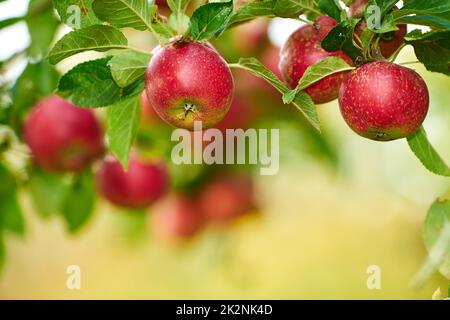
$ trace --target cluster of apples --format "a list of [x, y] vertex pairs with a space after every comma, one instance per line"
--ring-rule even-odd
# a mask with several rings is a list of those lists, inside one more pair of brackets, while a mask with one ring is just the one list
[[[305, 90], [316, 104], [326, 103], [339, 98], [340, 111], [348, 125], [359, 135], [373, 140], [386, 141], [407, 137], [415, 132], [423, 122], [428, 111], [429, 99], [427, 85], [414, 70], [383, 60], [365, 63], [351, 72], [343, 72], [327, 76]], [[146, 91], [150, 103], [161, 118], [171, 125], [192, 130], [194, 121], [202, 121], [204, 128], [213, 126], [221, 120], [229, 110], [233, 96], [234, 87], [231, 73], [226, 63], [215, 49], [208, 43], [199, 43], [184, 39], [178, 39], [168, 45], [157, 50], [147, 70], [146, 81]], [[328, 16], [321, 16], [311, 25], [306, 25], [300, 28], [291, 35], [281, 50], [279, 68], [285, 82], [294, 90], [308, 67], [328, 57], [337, 56], [352, 65], [353, 60], [342, 51], [328, 52], [321, 48], [321, 42], [336, 25], [336, 21]], [[406, 25], [400, 25], [398, 30], [390, 37], [383, 37], [379, 43], [380, 54], [385, 58], [389, 58], [402, 44], [406, 31]], [[349, 17], [362, 17], [367, 0], [359, 0], [353, 2], [349, 9]], [[364, 17], [355, 29], [360, 36], [367, 26]]]

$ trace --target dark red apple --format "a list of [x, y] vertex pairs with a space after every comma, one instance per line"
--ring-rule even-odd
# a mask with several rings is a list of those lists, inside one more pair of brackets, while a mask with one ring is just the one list
[[26, 142], [30, 148], [36, 162], [41, 167], [48, 170], [60, 172], [67, 171], [79, 171], [85, 168], [94, 160], [102, 155], [104, 147], [102, 129], [92, 110], [79, 108], [58, 96], [54, 95], [46, 98], [39, 102], [32, 110], [25, 121], [24, 128], [24, 137]]
[[407, 137], [415, 132], [422, 124], [426, 116], [429, 105], [429, 96], [427, 87], [423, 79], [416, 72], [411, 69], [388, 62], [380, 61], [366, 64], [351, 72], [345, 79], [340, 90], [339, 97], [340, 110], [347, 124], [357, 133], [362, 136], [373, 140], [386, 141]]
[[227, 222], [246, 213], [254, 207], [253, 186], [251, 179], [247, 176], [233, 175], [228, 176], [221, 176], [208, 183], [200, 192], [197, 199], [197, 204], [202, 215], [206, 220], [220, 222]]
[[146, 74], [146, 91], [149, 102], [160, 117], [168, 123], [176, 127], [194, 130], [194, 121], [202, 121], [203, 129], [213, 126], [224, 118], [230, 107], [233, 98], [234, 86], [233, 79], [228, 65], [218, 53], [208, 44], [201, 43], [184, 40], [177, 40], [157, 50], [149, 63]]
[[[403, 24], [398, 25], [399, 30], [395, 31], [395, 32], [383, 35], [379, 43], [380, 52], [383, 57], [388, 58], [399, 48], [404, 41], [404, 38], [407, 33], [407, 26]], [[355, 0], [349, 7], [349, 18], [358, 18], [363, 17], [364, 13], [368, 0]], [[355, 31], [358, 36], [361, 36], [363, 32], [367, 27], [366, 19], [362, 19], [360, 23], [356, 27]], [[399, 10], [395, 5], [392, 10]]]
[[155, 234], [157, 238], [167, 241], [176, 241], [186, 239], [194, 235], [200, 228], [202, 224], [201, 216], [193, 203], [187, 196], [176, 194], [167, 197], [156, 203], [151, 209], [152, 217], [150, 226], [153, 234]]
[[152, 162], [140, 160], [136, 155], [132, 155], [130, 159], [127, 172], [125, 172], [118, 160], [111, 157], [106, 159], [102, 164], [96, 176], [97, 188], [102, 195], [113, 204], [126, 208], [135, 209], [139, 209], [146, 208], [164, 195], [168, 188], [168, 174], [165, 166], [159, 162]]
[[[352, 61], [343, 51], [331, 52], [324, 51], [321, 46], [321, 42], [331, 29], [336, 25], [336, 21], [327, 16], [323, 16], [316, 19], [314, 25], [306, 25], [301, 27], [290, 36], [281, 51], [280, 63], [279, 67], [284, 79], [290, 88], [294, 89], [308, 67], [328, 57], [335, 56], [341, 58], [352, 65]], [[329, 76], [317, 82], [306, 89], [306, 91], [311, 97], [315, 103], [325, 103], [333, 100], [337, 98], [340, 86], [346, 73], [340, 72]]]

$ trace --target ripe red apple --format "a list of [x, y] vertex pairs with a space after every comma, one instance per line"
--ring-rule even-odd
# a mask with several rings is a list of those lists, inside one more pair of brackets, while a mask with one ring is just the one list
[[167, 241], [176, 241], [186, 239], [192, 236], [200, 229], [202, 222], [201, 216], [192, 201], [187, 196], [176, 194], [167, 197], [156, 203], [151, 209], [152, 217], [150, 226], [153, 234], [155, 234], [157, 238]]
[[233, 98], [234, 86], [233, 79], [228, 65], [218, 53], [210, 45], [186, 40], [177, 40], [157, 50], [149, 63], [146, 74], [146, 91], [149, 102], [160, 117], [168, 123], [176, 127], [194, 130], [194, 121], [202, 121], [203, 128], [207, 128], [216, 124], [225, 116], [229, 109]]
[[[308, 67], [328, 57], [335, 56], [341, 58], [352, 65], [352, 61], [343, 51], [331, 52], [326, 51], [320, 46], [323, 39], [336, 24], [336, 21], [326, 16], [322, 16], [316, 19], [314, 25], [306, 25], [301, 27], [290, 36], [281, 51], [280, 63], [279, 67], [282, 74], [289, 87], [294, 89]], [[308, 87], [306, 91], [315, 103], [325, 103], [333, 100], [337, 98], [340, 86], [346, 73], [341, 72], [329, 76]]]
[[[404, 38], [407, 33], [407, 26], [403, 24], [398, 26], [399, 30], [398, 30], [391, 34], [391, 33], [383, 35], [379, 43], [380, 52], [383, 57], [388, 58], [399, 48], [404, 41]], [[363, 16], [368, 0], [355, 0], [349, 7], [349, 18], [359, 18]], [[366, 19], [362, 19], [355, 29], [356, 35], [361, 36], [363, 32], [367, 27]], [[399, 10], [395, 5], [392, 10]]]
[[124, 170], [119, 162], [113, 158], [107, 158], [102, 164], [96, 176], [96, 181], [98, 190], [107, 200], [116, 205], [127, 208], [136, 209], [141, 209], [146, 207], [153, 203], [164, 195], [168, 188], [168, 174], [165, 166], [159, 162], [151, 162], [140, 160], [136, 155], [132, 155], [130, 159], [127, 172]]
[[54, 95], [46, 98], [39, 102], [32, 110], [25, 121], [24, 128], [24, 137], [26, 142], [30, 148], [36, 162], [41, 167], [48, 170], [60, 172], [65, 171], [79, 171], [86, 167], [103, 153], [103, 137], [101, 127], [92, 110], [79, 108], [58, 96]]
[[210, 221], [223, 222], [229, 221], [246, 213], [254, 207], [253, 186], [251, 179], [247, 176], [233, 175], [228, 176], [221, 176], [208, 183], [200, 192], [197, 199], [197, 204], [202, 215], [206, 219]]
[[366, 64], [348, 74], [343, 83], [339, 95], [339, 103], [341, 112], [348, 125], [357, 133], [362, 136], [374, 140], [387, 141], [406, 137], [412, 134], [420, 127], [426, 116], [429, 104], [429, 96], [427, 87], [423, 79], [414, 71], [408, 68], [384, 61], [379, 61]]

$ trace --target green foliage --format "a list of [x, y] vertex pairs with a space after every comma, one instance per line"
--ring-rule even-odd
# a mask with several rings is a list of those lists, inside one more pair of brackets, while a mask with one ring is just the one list
[[333, 52], [337, 51], [342, 50], [353, 59], [357, 57], [362, 55], [361, 51], [354, 45], [353, 40], [353, 36], [354, 30], [360, 19], [349, 19], [343, 21], [333, 28], [323, 40], [321, 44], [323, 49], [329, 52]]
[[61, 21], [70, 27], [74, 29], [79, 28], [83, 28], [102, 23], [96, 16], [92, 7], [93, 0], [53, 0], [53, 4], [60, 17]]
[[346, 13], [345, 12], [340, 5], [338, 1], [334, 0], [318, 0], [318, 5], [319, 9], [335, 20], [339, 23], [340, 22], [347, 17]]
[[404, 16], [414, 14], [421, 14], [432, 15], [450, 11], [450, 1], [434, 0], [410, 0], [405, 3], [403, 7], [399, 10], [393, 12], [394, 17], [397, 19]]
[[82, 29], [73, 31], [67, 34], [58, 41], [51, 50], [48, 55], [49, 63], [55, 64], [66, 58], [79, 53], [94, 50], [92, 51], [104, 52], [113, 49], [126, 49], [128, 41], [126, 37], [117, 29], [111, 26], [103, 25], [95, 25]]
[[183, 34], [187, 29], [189, 25], [189, 17], [185, 13], [187, 7], [190, 1], [191, 0], [168, 0], [167, 3], [172, 12], [169, 19], [169, 23], [171, 27], [178, 31], [179, 34]]
[[419, 30], [414, 30], [405, 37], [405, 42], [413, 46], [417, 57], [425, 66], [428, 70], [445, 74], [450, 76], [450, 30], [441, 30], [428, 32], [424, 34]]
[[95, 191], [93, 177], [92, 173], [89, 171], [85, 171], [76, 176], [71, 183], [65, 196], [62, 206], [61, 213], [66, 223], [67, 228], [69, 232], [74, 233], [78, 231], [81, 227], [85, 225], [88, 220], [91, 216], [93, 212], [95, 201]]
[[219, 36], [225, 29], [232, 16], [233, 10], [233, 1], [226, 2], [208, 3], [198, 8], [193, 14], [190, 21], [190, 27], [188, 33], [194, 40], [207, 40], [214, 36]]
[[311, 12], [315, 13], [318, 15], [322, 14], [319, 10], [317, 6], [316, 1], [312, 0], [277, 0], [274, 7], [274, 14], [279, 17], [290, 18], [295, 18], [302, 14], [307, 14]]
[[421, 127], [418, 131], [407, 139], [410, 147], [413, 152], [426, 168], [433, 173], [444, 176], [450, 176], [450, 169], [435, 150], [428, 140], [425, 130]]
[[140, 94], [126, 99], [120, 100], [110, 107], [108, 111], [108, 130], [107, 132], [109, 140], [109, 148], [116, 156], [124, 168], [128, 168], [129, 153], [132, 145], [136, 137], [141, 113], [141, 101]]
[[429, 209], [424, 223], [423, 238], [425, 245], [429, 253], [429, 257], [435, 266], [439, 268], [440, 272], [450, 280], [450, 202], [448, 199], [440, 198], [435, 201]]
[[319, 62], [307, 68], [295, 89], [289, 91], [283, 95], [283, 103], [292, 103], [298, 93], [315, 83], [328, 76], [337, 73], [354, 69], [354, 68], [347, 64], [345, 61], [338, 57], [327, 57]]
[[0, 190], [0, 234], [2, 230], [8, 230], [18, 234], [23, 234], [25, 230], [25, 224], [23, 218], [22, 212], [18, 202], [17, 195], [17, 187], [16, 183], [15, 178], [4, 166], [0, 165], [0, 179], [1, 183]]
[[274, 8], [278, 0], [264, 0], [262, 1], [257, 1], [251, 2], [243, 6], [236, 11], [232, 16], [229, 22], [229, 27], [251, 20], [257, 17], [267, 16], [268, 17], [275, 17]]
[[108, 64], [111, 69], [111, 73], [114, 80], [120, 87], [124, 88], [132, 84], [139, 79], [143, 79], [147, 67], [150, 59], [150, 55], [148, 54], [127, 50], [128, 51], [123, 51], [112, 57]]
[[[254, 58], [241, 58], [237, 64], [230, 64], [231, 67], [241, 68], [247, 70], [251, 72], [255, 75], [262, 78], [268, 82], [282, 94], [286, 94], [290, 89], [278, 79], [276, 75], [269, 70], [256, 59]], [[320, 131], [320, 126], [316, 109], [314, 104], [309, 96], [305, 92], [300, 91], [292, 102], [302, 113], [314, 128]]]

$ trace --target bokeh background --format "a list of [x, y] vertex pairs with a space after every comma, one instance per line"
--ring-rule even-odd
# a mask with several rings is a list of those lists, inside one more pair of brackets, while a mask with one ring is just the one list
[[[258, 167], [245, 168], [252, 173], [258, 207], [229, 224], [209, 227], [187, 241], [180, 243], [167, 243], [153, 236], [148, 226], [151, 221], [151, 209], [143, 214], [125, 212], [101, 200], [97, 201], [95, 212], [87, 225], [75, 235], [69, 235], [60, 217], [43, 219], [36, 213], [26, 192], [20, 194], [21, 205], [25, 214], [27, 233], [21, 238], [6, 236], [7, 261], [0, 275], [0, 298], [51, 299], [110, 298], [141, 299], [387, 299], [430, 299], [437, 288], [445, 292], [449, 281], [436, 272], [421, 288], [413, 288], [412, 281], [428, 255], [422, 241], [422, 225], [428, 208], [435, 198], [448, 192], [450, 185], [446, 179], [430, 174], [413, 155], [405, 140], [383, 143], [363, 139], [352, 132], [341, 118], [337, 102], [318, 106], [323, 136], [316, 135], [292, 106], [282, 104], [281, 97], [253, 78], [235, 73], [237, 89], [242, 100], [250, 106], [252, 114], [262, 114], [251, 125], [256, 127], [280, 129], [280, 169], [278, 175], [260, 177]], [[268, 66], [276, 65], [277, 49], [301, 23], [291, 20], [274, 19], [270, 23], [264, 20], [229, 31], [214, 44], [229, 62], [235, 62], [239, 56], [256, 56]], [[450, 117], [449, 98], [450, 79], [440, 74], [428, 72], [418, 63], [411, 65], [427, 82], [430, 93], [430, 111], [424, 125], [433, 144], [445, 160], [450, 158], [450, 149], [448, 141]], [[4, 59], [27, 45], [30, 40], [26, 24], [18, 24], [0, 31], [0, 58]], [[27, 0], [0, 2], [0, 19], [21, 14], [27, 9]], [[66, 270], [69, 265], [79, 265], [81, 269], [81, 290], [69, 290], [66, 286], [67, 275]], [[381, 290], [369, 290], [366, 285], [369, 265], [378, 265], [381, 270]], [[133, 44], [142, 49], [151, 50], [155, 44], [150, 35], [126, 31]], [[62, 73], [79, 62], [99, 55], [89, 53], [70, 58], [57, 67]], [[19, 61], [11, 68], [3, 72], [2, 77], [9, 79], [18, 77], [27, 63]], [[398, 58], [399, 62], [416, 61], [412, 47], [406, 47]], [[177, 170], [182, 175], [196, 169], [188, 166]], [[62, 26], [55, 40], [68, 31]], [[159, 130], [156, 125], [145, 130]]]

